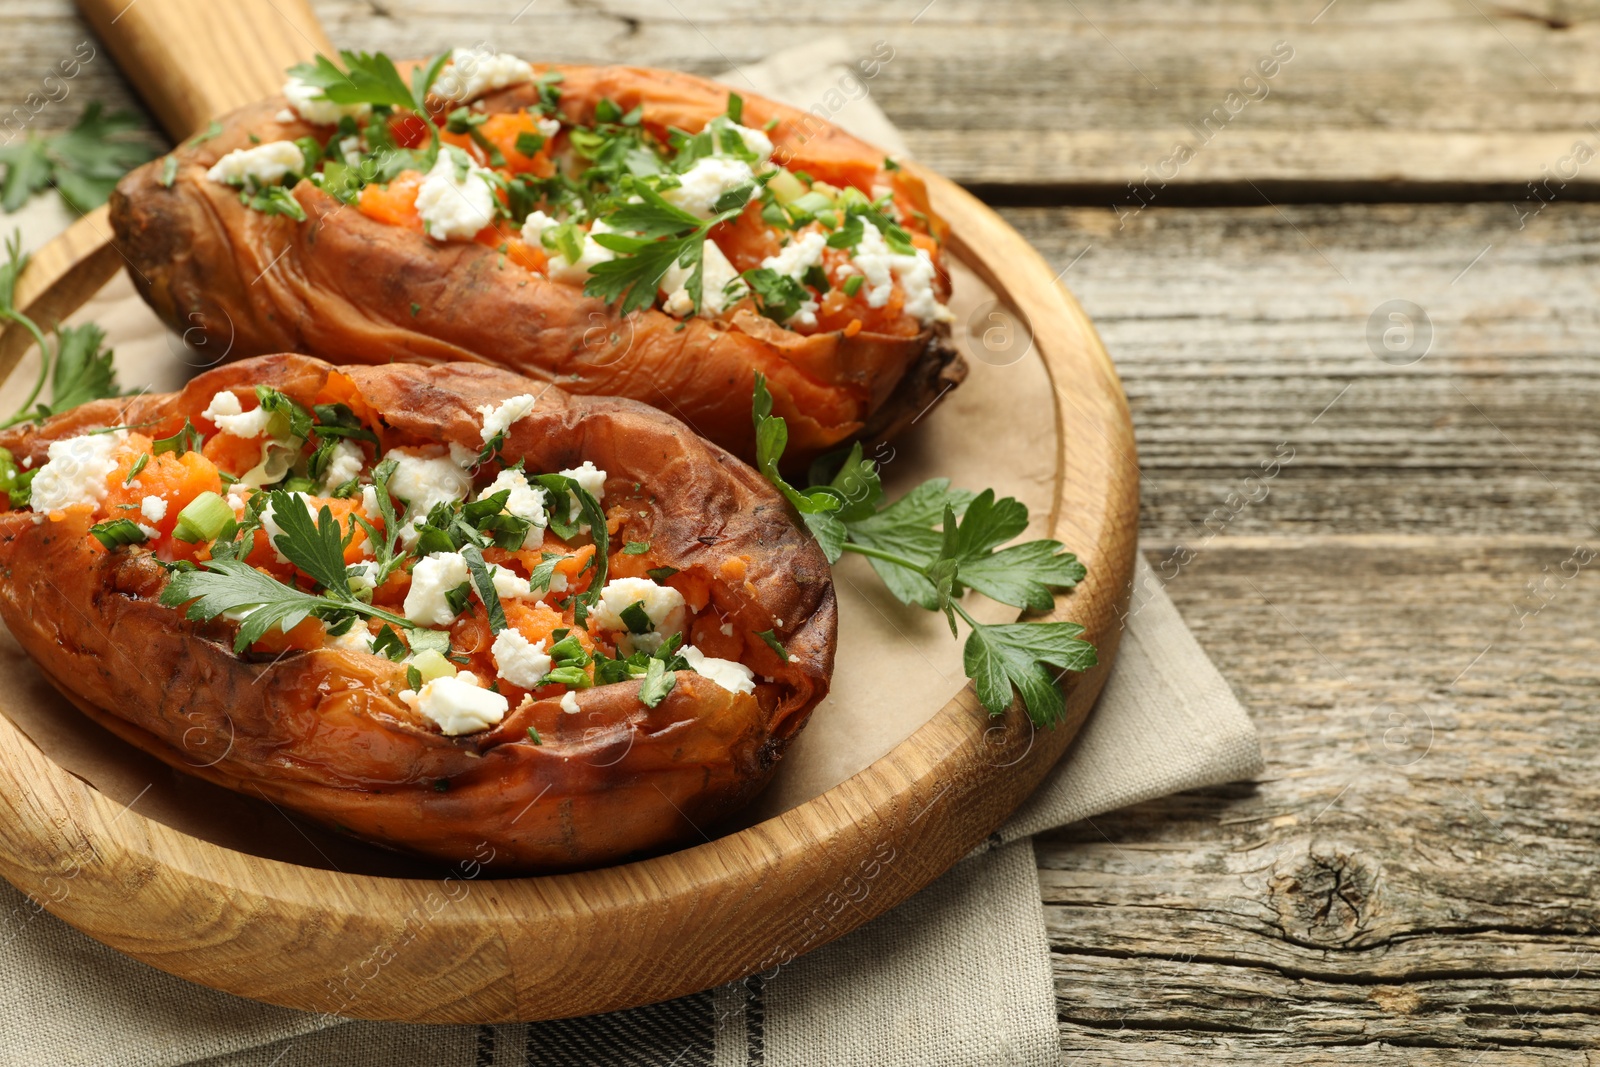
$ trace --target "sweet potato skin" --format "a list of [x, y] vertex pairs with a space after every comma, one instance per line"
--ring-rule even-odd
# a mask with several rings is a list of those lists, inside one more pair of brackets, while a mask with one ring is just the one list
[[[115, 241], [141, 294], [168, 324], [222, 359], [298, 350], [343, 363], [483, 361], [581, 393], [627, 396], [667, 410], [711, 440], [749, 460], [754, 446], [747, 404], [756, 372], [766, 374], [778, 414], [789, 419], [791, 460], [802, 461], [858, 434], [890, 434], [966, 375], [943, 323], [908, 338], [870, 332], [799, 335], [747, 311], [725, 324], [694, 318], [685, 324], [654, 308], [621, 320], [611, 307], [571, 286], [528, 273], [485, 244], [432, 242], [414, 231], [375, 221], [302, 181], [294, 194], [309, 215], [306, 224], [246, 209], [232, 188], [207, 181], [204, 172], [227, 152], [252, 143], [311, 135], [317, 128], [298, 120], [279, 121], [287, 101], [279, 96], [225, 116], [220, 135], [179, 147], [172, 186], [161, 183], [163, 160], [132, 171], [110, 201]], [[698, 77], [646, 68], [553, 66], [564, 75], [562, 109], [569, 119], [587, 122], [601, 97], [642, 108], [644, 125], [663, 136], [668, 128], [698, 129], [726, 108], [728, 88]], [[883, 154], [813, 115], [752, 96], [744, 105], [746, 123], [761, 126], [774, 118], [775, 159], [834, 183], [871, 180]], [[537, 101], [532, 84], [490, 93], [481, 103], [490, 112], [520, 109]], [[900, 191], [931, 216], [921, 183], [902, 171], [895, 179]]]
[[[787, 744], [828, 689], [836, 634], [836, 606], [826, 561], [757, 473], [663, 414], [629, 400], [569, 396], [552, 387], [509, 435], [503, 455], [552, 471], [589, 459], [608, 471], [608, 497], [625, 498], [635, 481], [647, 491], [630, 501], [661, 565], [710, 570], [713, 603], [747, 634], [774, 627], [795, 659], [784, 664], [760, 642], [745, 659], [759, 674], [755, 694], [733, 694], [688, 671], [653, 710], [638, 701], [636, 682], [585, 690], [578, 715], [563, 713], [556, 698], [524, 703], [490, 731], [457, 737], [442, 736], [395, 697], [398, 666], [376, 656], [323, 648], [256, 663], [232, 653], [231, 623], [192, 624], [157, 601], [166, 574], [146, 552], [106, 552], [87, 536], [88, 510], [72, 508], [53, 521], [23, 510], [0, 513], [0, 617], [53, 683], [111, 731], [178, 769], [289, 808], [349, 834], [442, 860], [474, 860], [497, 870], [534, 871], [592, 867], [694, 841], [748, 801], [767, 782]], [[502, 369], [460, 365], [351, 368], [347, 373], [380, 419], [385, 445], [434, 441], [476, 447], [481, 423], [476, 406], [542, 388]], [[94, 402], [58, 418], [0, 433], [0, 445], [42, 464], [51, 441], [103, 425], [150, 423], [156, 434], [199, 412], [216, 390], [265, 383], [307, 403], [337, 369], [307, 357], [271, 355], [206, 372], [178, 394]]]

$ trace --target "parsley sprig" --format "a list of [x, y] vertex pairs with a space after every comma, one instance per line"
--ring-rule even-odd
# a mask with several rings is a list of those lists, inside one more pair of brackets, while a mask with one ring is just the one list
[[[216, 546], [213, 557], [193, 569], [176, 569], [160, 595], [160, 603], [172, 608], [188, 604], [186, 618], [205, 622], [228, 612], [240, 620], [233, 648], [242, 654], [276, 625], [286, 632], [310, 616], [337, 625], [359, 614], [409, 629], [415, 625], [403, 617], [361, 601], [351, 589], [343, 553], [345, 532], [325, 504], [314, 521], [300, 496], [279, 490], [266, 493], [273, 518], [281, 530], [272, 543], [290, 562], [311, 578], [319, 591], [307, 591], [281, 581], [251, 566], [242, 557], [248, 550], [249, 541]], [[240, 527], [248, 537], [250, 522]]]
[[82, 214], [105, 203], [116, 183], [128, 171], [158, 154], [145, 138], [139, 118], [127, 112], [104, 113], [102, 104], [95, 102], [88, 104], [72, 129], [52, 136], [27, 135], [20, 143], [0, 146], [0, 163], [5, 169], [5, 178], [0, 184], [0, 209], [9, 214], [20, 209], [30, 197], [53, 184], [64, 202]]
[[[0, 323], [12, 322], [21, 326], [31, 335], [41, 352], [39, 371], [27, 398], [15, 413], [0, 424], [0, 428], [62, 412], [91, 400], [121, 395], [113, 365], [113, 351], [103, 346], [105, 334], [101, 328], [91, 323], [75, 327], [56, 326], [56, 343], [52, 345], [40, 325], [15, 306], [15, 286], [30, 257], [22, 251], [20, 231], [15, 231], [5, 244], [6, 262], [0, 265]], [[52, 386], [50, 404], [37, 402], [47, 382]]]
[[1085, 576], [1085, 568], [1059, 541], [1043, 539], [1002, 547], [1024, 531], [1028, 521], [1027, 507], [1013, 498], [998, 498], [992, 489], [977, 493], [952, 488], [947, 479], [932, 479], [888, 504], [875, 466], [856, 443], [831, 478], [802, 490], [788, 483], [778, 468], [788, 439], [785, 419], [771, 414], [772, 400], [762, 377], [757, 375], [753, 405], [758, 468], [794, 508], [833, 564], [847, 551], [866, 556], [889, 590], [902, 602], [944, 612], [955, 635], [958, 615], [970, 628], [963, 650], [964, 670], [973, 681], [980, 701], [993, 716], [1004, 712], [1018, 691], [1034, 724], [1054, 727], [1065, 715], [1065, 698], [1057, 682], [1062, 672], [1086, 670], [1097, 662], [1094, 646], [1080, 638], [1085, 628], [1072, 622], [980, 623], [958, 601], [969, 588], [1005, 604], [1031, 610], [1049, 610], [1054, 604], [1054, 591], [1071, 589]]
[[584, 289], [585, 295], [598, 297], [612, 304], [620, 300], [620, 315], [653, 305], [660, 282], [674, 263], [691, 271], [684, 287], [697, 310], [702, 302], [704, 241], [714, 226], [738, 217], [758, 187], [754, 182], [728, 191], [714, 204], [712, 217], [705, 220], [671, 203], [646, 184], [637, 183], [632, 187], [640, 202], [624, 204], [606, 218], [608, 228], [622, 232], [592, 234], [596, 243], [616, 254], [616, 258], [594, 265]]

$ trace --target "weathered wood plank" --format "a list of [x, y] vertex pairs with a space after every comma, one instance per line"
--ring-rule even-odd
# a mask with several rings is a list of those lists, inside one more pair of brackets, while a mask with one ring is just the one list
[[[1261, 726], [1269, 769], [1260, 784], [1191, 793], [1115, 813], [1039, 838], [1036, 845], [1055, 961], [1067, 1062], [1077, 1050], [1157, 1043], [1168, 1058], [1227, 1034], [1237, 1062], [1267, 1061], [1283, 1049], [1326, 1044], [1359, 1063], [1392, 1061], [1388, 1046], [1593, 1048], [1600, 1039], [1600, 877], [1595, 864], [1600, 788], [1592, 769], [1600, 731], [1592, 713], [1600, 678], [1591, 622], [1600, 606], [1592, 560], [1546, 586], [1542, 610], [1530, 611], [1520, 631], [1513, 604], [1531, 608], [1524, 585], [1569, 557], [1571, 545], [1553, 538], [1237, 537], [1218, 540], [1171, 588], [1183, 613]], [[1551, 1062], [1533, 1057], [1484, 1062]]]
[[[525, 54], [571, 61], [624, 61], [716, 73], [826, 33], [842, 35], [863, 58], [890, 56], [868, 86], [922, 159], [959, 181], [993, 187], [1040, 186], [1093, 202], [1138, 203], [1127, 182], [1160, 204], [1195, 194], [1240, 196], [1252, 181], [1291, 196], [1299, 186], [1336, 199], [1366, 187], [1450, 191], [1491, 182], [1520, 197], [1546, 166], [1572, 182], [1545, 195], [1595, 195], [1600, 168], [1571, 154], [1576, 141], [1600, 151], [1600, 81], [1590, 61], [1600, 37], [1592, 8], [1545, 0], [1516, 9], [1433, 0], [1339, 0], [1313, 22], [1321, 3], [1243, 0], [1197, 8], [1167, 0], [1013, 3], [1000, 10], [982, 0], [911, 0], [805, 9], [776, 0], [668, 6], [649, 0], [476, 0], [452, 5], [431, 0], [327, 1], [316, 6], [336, 43], [412, 54], [482, 39]], [[15, 108], [86, 32], [65, 0], [23, 0], [8, 9], [20, 55], [0, 73], [0, 103]], [[128, 102], [103, 53], [71, 85], [80, 98]], [[77, 108], [52, 104], [35, 120], [40, 129], [63, 127]]]
[[[1007, 209], [1006, 216], [1059, 267], [1099, 328], [1122, 374], [1134, 413], [1143, 473], [1143, 527], [1146, 537], [1194, 547], [1232, 533], [1376, 532], [1592, 534], [1600, 453], [1600, 362], [1600, 310], [1591, 276], [1600, 250], [1600, 206], [1553, 204], [1519, 230], [1516, 215], [1504, 204], [1296, 206], [1198, 210], [1151, 209], [1122, 219], [1103, 209]], [[1434, 335], [1427, 356], [1401, 367], [1381, 359], [1382, 331], [1392, 324], [1375, 310], [1399, 298], [1423, 307]], [[1276, 477], [1263, 473], [1278, 458]]]

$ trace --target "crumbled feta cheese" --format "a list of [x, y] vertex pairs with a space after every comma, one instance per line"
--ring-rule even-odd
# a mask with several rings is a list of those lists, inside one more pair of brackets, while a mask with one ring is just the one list
[[512, 425], [529, 414], [535, 406], [536, 398], [530, 394], [523, 394], [511, 398], [498, 405], [484, 404], [477, 409], [484, 421], [481, 432], [483, 442], [487, 443], [496, 435], [508, 432]]
[[243, 438], [256, 438], [267, 433], [272, 417], [270, 413], [260, 406], [244, 413], [239, 399], [232, 391], [224, 390], [215, 394], [202, 414], [222, 431]]
[[571, 714], [577, 714], [580, 710], [577, 696], [575, 691], [570, 690], [562, 696], [560, 704], [561, 709], [564, 713]]
[[534, 123], [540, 135], [548, 141], [559, 135], [561, 128], [561, 124], [559, 120], [551, 117], [537, 117]]
[[324, 647], [353, 652], [370, 652], [373, 646], [374, 638], [371, 631], [364, 625], [357, 621], [345, 634], [325, 637]]
[[35, 512], [45, 514], [75, 505], [96, 506], [105, 499], [108, 490], [107, 479], [118, 467], [114, 454], [127, 438], [127, 431], [119, 430], [112, 433], [90, 434], [54, 442], [49, 446], [47, 463], [40, 467], [32, 483], [30, 508]]
[[149, 525], [142, 523], [136, 523], [137, 527], [147, 540], [154, 540], [160, 537], [160, 531]]
[[279, 123], [291, 123], [299, 120], [299, 116], [291, 109], [285, 108], [280, 110], [274, 115], [274, 120]]
[[701, 218], [710, 218], [715, 212], [715, 205], [724, 194], [754, 181], [754, 175], [749, 165], [743, 161], [720, 156], [707, 156], [696, 161], [688, 171], [678, 176], [682, 185], [665, 191], [661, 194], [667, 201]]
[[[493, 220], [495, 201], [494, 192], [486, 177], [490, 172], [470, 162], [461, 150], [448, 147], [443, 150], [418, 191], [416, 207], [428, 235], [438, 241], [470, 240]], [[462, 163], [466, 172], [461, 174]]]
[[380, 514], [379, 504], [376, 487], [370, 484], [362, 486], [361, 491], [363, 510], [370, 520], [375, 520]]
[[628, 627], [621, 617], [621, 613], [635, 603], [641, 603], [655, 633], [663, 636], [682, 631], [685, 603], [682, 594], [676, 589], [658, 584], [646, 578], [624, 577], [607, 582], [591, 616], [600, 627], [614, 631], [627, 631]]
[[542, 544], [544, 528], [548, 526], [548, 516], [544, 504], [545, 494], [543, 488], [531, 486], [523, 472], [504, 468], [492, 483], [479, 493], [477, 499], [482, 500], [499, 492], [510, 490], [503, 513], [526, 520], [532, 525], [525, 536], [523, 548], [536, 549]]
[[168, 502], [160, 496], [147, 495], [142, 498], [140, 506], [141, 513], [145, 519], [152, 523], [161, 521], [166, 515], [168, 508]]
[[469, 580], [469, 572], [465, 559], [458, 553], [437, 553], [417, 561], [412, 572], [412, 580], [403, 605], [403, 613], [409, 621], [425, 626], [446, 627], [452, 623], [456, 614], [447, 600], [447, 594]]
[[448, 453], [450, 458], [456, 465], [464, 470], [470, 470], [478, 466], [478, 452], [460, 445], [452, 440], [448, 445]]
[[[438, 552], [418, 560], [412, 571], [412, 580], [402, 610], [408, 620], [423, 626], [444, 627], [454, 622], [455, 614], [446, 595], [466, 582], [476, 596], [476, 586], [471, 582], [468, 564], [461, 554], [453, 552]], [[529, 581], [507, 568], [490, 562], [487, 566], [495, 593], [499, 599], [528, 599], [534, 596]]]
[[[756, 154], [763, 163], [769, 159], [773, 151], [773, 143], [766, 133], [760, 130], [732, 123], [731, 132], [736, 133], [742, 142], [745, 149]], [[726, 152], [721, 140], [720, 131], [714, 130], [713, 135], [717, 143], [718, 152]]]
[[248, 148], [230, 151], [207, 171], [208, 180], [224, 184], [258, 188], [278, 183], [290, 173], [301, 173], [305, 166], [304, 154], [293, 141], [286, 140], [266, 143]]
[[[584, 238], [579, 260], [570, 263], [563, 254], [546, 248], [548, 255], [547, 275], [554, 280], [581, 285], [586, 282], [593, 267], [614, 258], [614, 253], [594, 240], [594, 235], [614, 232], [601, 220], [595, 220]], [[521, 233], [524, 242], [543, 248], [542, 238], [545, 231], [561, 223], [539, 211], [535, 211], [525, 220]]]
[[431, 89], [432, 94], [447, 100], [462, 102], [470, 100], [492, 89], [500, 89], [532, 80], [534, 76], [533, 68], [529, 63], [512, 54], [496, 52], [482, 48], [454, 48], [451, 63], [442, 70]]
[[343, 138], [337, 142], [337, 151], [347, 165], [358, 166], [361, 161], [362, 154], [366, 151], [368, 146], [364, 136], [358, 134]]
[[351, 566], [355, 573], [350, 574], [348, 578], [352, 591], [369, 590], [375, 588], [379, 567], [375, 561], [365, 560]]
[[[719, 314], [731, 304], [742, 298], [748, 288], [740, 278], [737, 270], [713, 241], [708, 239], [703, 242], [702, 261], [702, 313]], [[663, 277], [659, 287], [668, 294], [663, 303], [663, 310], [677, 317], [685, 317], [694, 310], [692, 298], [685, 286], [693, 270], [674, 263]]]
[[[389, 450], [387, 456], [397, 461], [388, 488], [396, 498], [408, 504], [415, 518], [424, 518], [436, 504], [460, 502], [471, 490], [471, 477], [450, 456], [423, 457], [412, 454], [401, 448]], [[368, 514], [376, 514], [376, 508]]]
[[576, 481], [580, 487], [586, 491], [598, 501], [603, 501], [605, 493], [606, 472], [597, 468], [592, 461], [585, 460], [579, 467], [562, 470], [560, 474]]
[[359, 476], [365, 467], [365, 455], [358, 443], [345, 439], [338, 442], [334, 447], [323, 473], [322, 484], [323, 488], [330, 491]]
[[512, 684], [525, 689], [532, 689], [539, 685], [550, 670], [552, 661], [545, 651], [547, 642], [543, 639], [536, 643], [530, 643], [518, 630], [507, 628], [497, 635], [491, 649], [499, 676]]
[[[798, 282], [802, 281], [806, 272], [821, 264], [823, 251], [826, 246], [826, 237], [822, 233], [810, 232], [793, 239], [775, 255], [764, 259], [761, 266], [787, 276]], [[806, 298], [784, 324], [788, 326], [812, 328], [817, 325], [816, 312], [819, 306], [814, 299]]]
[[733, 627], [731, 622], [724, 622], [719, 628], [720, 632], [725, 636], [731, 637], [733, 634]]
[[476, 677], [470, 671], [429, 680], [420, 691], [402, 690], [398, 695], [403, 702], [438, 725], [445, 735], [454, 736], [478, 732], [501, 722], [509, 708], [509, 701], [502, 695], [478, 686]]
[[295, 112], [307, 122], [317, 125], [336, 125], [343, 116], [363, 118], [371, 113], [371, 105], [366, 103], [342, 105], [327, 99], [323, 88], [305, 82], [292, 75], [282, 88], [282, 92]]
[[735, 661], [706, 656], [692, 645], [685, 645], [678, 651], [694, 671], [720, 687], [732, 693], [752, 693], [754, 689], [754, 672], [748, 667]]
[[950, 314], [947, 308], [938, 303], [933, 287], [935, 272], [934, 264], [925, 249], [917, 249], [915, 255], [905, 255], [892, 252], [877, 227], [869, 220], [863, 220], [863, 236], [852, 259], [854, 265], [864, 276], [867, 288], [866, 301], [869, 307], [879, 308], [887, 305], [895, 279], [901, 283], [905, 298], [904, 307], [906, 312], [924, 323], [947, 320]]

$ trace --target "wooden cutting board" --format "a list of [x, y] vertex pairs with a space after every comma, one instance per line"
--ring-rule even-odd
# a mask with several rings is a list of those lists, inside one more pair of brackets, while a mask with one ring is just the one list
[[[1136, 546], [1137, 464], [1126, 404], [1114, 370], [1090, 323], [1041, 258], [995, 214], [954, 184], [919, 169], [951, 231], [950, 252], [999, 296], [996, 345], [1017, 345], [1016, 322], [1032, 325], [1027, 359], [1042, 360], [1052, 395], [1017, 400], [1054, 407], [1054, 435], [1035, 444], [1055, 457], [1056, 485], [1048, 533], [1079, 554], [1090, 575], [1051, 615], [1085, 624], [1102, 666], [1068, 680], [1068, 721], [1055, 731], [1035, 732], [1019, 709], [991, 720], [967, 687], [887, 754], [836, 787], [770, 818], [697, 847], [613, 868], [558, 876], [489, 880], [468, 864], [444, 874], [363, 874], [269, 858], [146, 818], [67, 769], [80, 731], [24, 729], [0, 716], [0, 874], [85, 933], [164, 970], [229, 992], [298, 1008], [366, 1018], [437, 1022], [533, 1020], [606, 1011], [658, 1001], [775, 967], [885, 912], [938, 876], [990, 834], [1055, 765], [1086, 716], [1115, 655]], [[285, 66], [331, 48], [302, 0], [81, 0], [86, 15], [172, 136], [185, 137], [222, 112], [277, 90]], [[18, 285], [18, 305], [39, 318], [62, 318], [95, 293], [121, 266], [103, 210], [89, 214], [39, 253]], [[0, 377], [10, 373], [27, 344], [15, 328], [0, 337]], [[1008, 347], [978, 354], [1017, 358]]]

